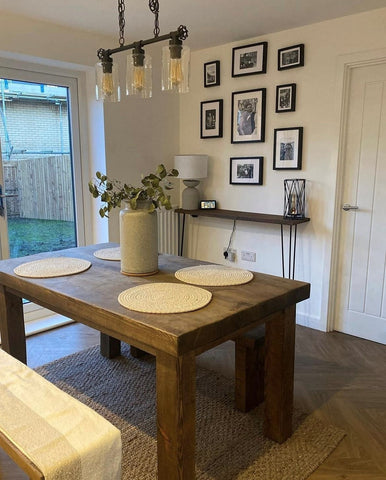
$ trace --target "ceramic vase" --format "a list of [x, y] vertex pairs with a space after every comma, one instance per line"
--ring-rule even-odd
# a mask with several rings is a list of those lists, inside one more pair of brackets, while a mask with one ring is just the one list
[[158, 234], [157, 215], [156, 211], [149, 213], [150, 201], [137, 201], [137, 209], [133, 210], [127, 202], [124, 207], [120, 212], [120, 239], [121, 261], [121, 271], [123, 274], [137, 276], [157, 274], [158, 268]]

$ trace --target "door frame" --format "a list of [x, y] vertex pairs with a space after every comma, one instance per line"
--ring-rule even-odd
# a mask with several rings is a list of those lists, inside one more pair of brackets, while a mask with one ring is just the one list
[[353, 69], [365, 66], [369, 66], [386, 63], [386, 49], [375, 50], [339, 56], [337, 61], [336, 100], [337, 111], [335, 116], [336, 120], [335, 124], [337, 133], [335, 141], [334, 156], [334, 160], [336, 164], [336, 180], [335, 193], [334, 216], [332, 237], [331, 252], [330, 270], [328, 290], [327, 313], [327, 331], [333, 331], [335, 326], [335, 316], [337, 300], [338, 263], [339, 257], [339, 247], [341, 228], [341, 223], [344, 179], [343, 175], [345, 164], [345, 143], [347, 131], [347, 125], [349, 101], [351, 73]]

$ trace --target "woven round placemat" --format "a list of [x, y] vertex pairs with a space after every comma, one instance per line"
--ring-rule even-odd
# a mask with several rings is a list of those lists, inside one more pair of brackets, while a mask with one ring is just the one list
[[212, 295], [209, 291], [196, 287], [172, 283], [152, 283], [150, 284], [140, 285], [126, 290], [120, 293], [118, 300], [121, 305], [131, 310], [147, 313], [180, 313], [192, 311], [199, 309], [207, 305], [211, 301]]
[[121, 256], [120, 247], [115, 247], [111, 248], [102, 249], [95, 251], [93, 255], [98, 258], [100, 259], [114, 261], [119, 261], [121, 260]]
[[56, 277], [76, 274], [84, 271], [91, 267], [91, 262], [82, 259], [66, 257], [52, 257], [35, 261], [27, 262], [15, 267], [14, 272], [15, 274], [23, 277], [38, 278]]
[[228, 286], [245, 284], [253, 279], [253, 273], [249, 271], [220, 265], [202, 265], [200, 266], [188, 267], [176, 271], [175, 276], [178, 280], [195, 285], [210, 286]]

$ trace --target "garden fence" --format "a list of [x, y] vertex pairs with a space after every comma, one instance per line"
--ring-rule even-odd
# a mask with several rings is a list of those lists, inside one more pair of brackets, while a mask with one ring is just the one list
[[71, 160], [69, 155], [51, 155], [38, 157], [21, 159], [14, 161], [3, 161], [4, 181], [4, 188], [6, 193], [16, 195], [7, 199], [7, 217], [13, 217], [70, 221], [74, 221], [74, 211], [72, 177]]

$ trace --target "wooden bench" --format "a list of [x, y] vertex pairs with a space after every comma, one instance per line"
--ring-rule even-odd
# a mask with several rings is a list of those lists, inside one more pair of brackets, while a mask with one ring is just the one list
[[79, 480], [119, 480], [121, 476], [121, 457], [122, 451], [120, 431], [104, 418], [94, 411], [58, 388], [16, 359], [0, 349], [0, 446], [32, 480], [42, 480], [75, 478]]

